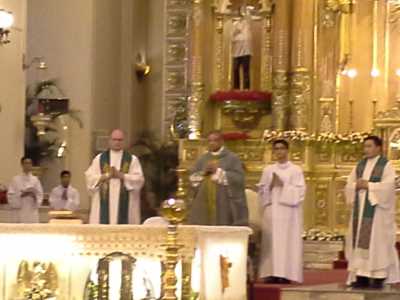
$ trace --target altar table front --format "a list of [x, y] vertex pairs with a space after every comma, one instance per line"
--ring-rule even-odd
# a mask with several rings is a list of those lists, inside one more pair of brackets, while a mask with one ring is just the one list
[[[161, 262], [165, 257], [166, 252], [163, 246], [166, 242], [167, 230], [166, 226], [120, 225], [116, 226], [106, 225], [72, 225], [50, 224], [0, 224], [0, 300], [21, 299], [17, 294], [19, 286], [17, 280], [21, 276], [21, 262], [25, 262], [25, 269], [32, 271], [35, 262], [54, 265], [57, 272], [57, 300], [75, 300], [86, 299], [84, 295], [88, 281], [96, 272], [99, 259], [113, 252], [120, 252], [130, 255], [136, 259], [133, 271], [132, 280], [134, 300], [144, 298], [150, 289], [156, 298], [160, 296], [161, 290]], [[252, 233], [248, 227], [217, 227], [195, 226], [179, 226], [178, 231], [178, 240], [182, 247], [179, 252], [180, 261], [192, 261], [191, 285], [194, 292], [198, 292], [200, 300], [246, 300], [246, 269], [248, 236]], [[228, 274], [229, 285], [226, 289], [222, 288], [222, 274]], [[221, 266], [221, 257], [231, 264], [228, 269]], [[176, 271], [179, 279], [182, 270], [182, 264], [178, 264]], [[179, 300], [181, 294], [179, 280], [177, 293]]]

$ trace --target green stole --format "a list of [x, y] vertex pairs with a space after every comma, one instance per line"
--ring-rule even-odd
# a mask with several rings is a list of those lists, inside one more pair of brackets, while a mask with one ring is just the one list
[[[211, 225], [216, 225], [216, 221], [217, 217], [216, 213], [217, 199], [217, 185], [211, 178], [213, 174], [209, 174], [211, 175], [206, 175], [204, 178], [203, 183], [200, 187], [199, 194], [200, 192], [200, 197], [205, 198], [207, 202], [207, 214], [208, 224]], [[209, 159], [207, 159], [206, 163], [213, 160], [219, 162], [220, 158], [221, 160], [221, 155], [213, 155], [211, 153]]]
[[[357, 192], [356, 192], [354, 208], [353, 213], [353, 222], [352, 226], [353, 240], [353, 248], [358, 248], [362, 250], [369, 250], [370, 245], [372, 228], [375, 212], [375, 206], [372, 206], [369, 200], [367, 191], [364, 207], [361, 218], [362, 218], [359, 238], [357, 246], [356, 244], [358, 228], [359, 218], [360, 200]], [[369, 182], [377, 183], [381, 181], [384, 170], [388, 160], [381, 156], [376, 163], [370, 177]], [[362, 178], [367, 162], [366, 158], [359, 162], [356, 168], [356, 175], [357, 179]]]
[[[100, 224], [110, 224], [110, 213], [109, 206], [110, 208], [109, 189], [109, 181], [102, 183], [100, 190]], [[118, 204], [118, 224], [128, 224], [129, 208], [129, 193], [126, 188], [124, 184], [123, 180], [121, 180], [120, 188], [120, 192]], [[101, 154], [100, 159], [100, 166], [102, 174], [109, 173], [111, 169], [110, 164], [110, 151], [106, 151]], [[120, 171], [126, 174], [129, 170], [132, 158], [132, 157], [128, 152], [124, 151], [122, 156], [121, 163]]]

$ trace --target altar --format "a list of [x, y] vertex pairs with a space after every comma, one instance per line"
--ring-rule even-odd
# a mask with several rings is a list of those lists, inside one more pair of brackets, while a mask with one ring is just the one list
[[[23, 299], [95, 300], [100, 299], [159, 299], [163, 288], [162, 280], [163, 266], [167, 254], [165, 250], [167, 226], [122, 225], [118, 226], [90, 225], [0, 224], [0, 242], [2, 246], [0, 261], [0, 300]], [[251, 230], [245, 227], [222, 227], [178, 226], [177, 234], [179, 246], [178, 261], [175, 271], [177, 275], [177, 299], [232, 300], [246, 300], [246, 275], [247, 243]], [[33, 298], [34, 294], [45, 295], [40, 298]]]

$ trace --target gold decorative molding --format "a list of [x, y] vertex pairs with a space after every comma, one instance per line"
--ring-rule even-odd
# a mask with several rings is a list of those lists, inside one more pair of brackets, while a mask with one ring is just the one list
[[272, 115], [273, 129], [278, 130], [286, 130], [287, 128], [288, 99], [289, 95], [289, 83], [288, 72], [285, 70], [276, 70], [273, 75], [273, 92]]
[[261, 44], [262, 42], [261, 55], [261, 90], [272, 90], [272, 57], [273, 59], [272, 50], [272, 17], [274, 5], [273, 1], [263, 1], [263, 12], [264, 16], [262, 26], [262, 39]]
[[268, 112], [268, 108], [267, 103], [263, 102], [255, 101], [237, 101], [234, 100], [230, 101], [225, 101], [222, 105], [222, 110], [224, 114], [229, 115], [234, 123], [238, 129], [247, 130], [253, 129], [257, 127], [261, 118]]
[[169, 92], [174, 92], [181, 91], [185, 89], [185, 79], [184, 70], [180, 68], [176, 69], [168, 69], [166, 74], [167, 90]]
[[311, 90], [311, 76], [309, 70], [303, 67], [299, 67], [294, 70], [292, 74], [290, 88], [290, 113], [291, 125], [294, 129], [298, 130], [302, 130], [306, 131], [308, 129], [310, 114]]
[[55, 266], [52, 262], [47, 262], [35, 261], [31, 263], [23, 259], [19, 264], [17, 276], [17, 292], [18, 296], [22, 299], [40, 299], [44, 297], [48, 298], [56, 296], [59, 284], [58, 279], [58, 275], [57, 270]]
[[168, 14], [167, 19], [167, 36], [171, 37], [180, 36], [184, 36], [186, 33], [188, 24], [187, 23], [187, 14], [184, 12], [172, 12]]
[[325, 0], [325, 9], [328, 10], [335, 12], [337, 12], [347, 14], [352, 13], [353, 9], [354, 1], [352, 0]]
[[327, 201], [329, 193], [329, 184], [326, 182], [318, 182], [317, 181], [315, 190], [314, 215], [315, 221], [314, 219], [314, 224], [319, 227], [329, 227], [329, 207]]
[[224, 28], [224, 15], [215, 11], [215, 21], [214, 50], [215, 54], [214, 71], [214, 90], [223, 90], [225, 87], [225, 79], [224, 72], [225, 68], [224, 59], [224, 46], [223, 48], [224, 40], [223, 30]]
[[189, 5], [189, 0], [167, 0], [167, 7], [170, 9], [181, 9]]
[[185, 60], [187, 53], [186, 54], [187, 49], [185, 41], [176, 41], [172, 40], [168, 42], [166, 46], [168, 48], [166, 49], [167, 55], [167, 63], [170, 64], [182, 64], [186, 61]]
[[226, 289], [230, 287], [229, 270], [232, 266], [232, 264], [228, 259], [228, 258], [222, 255], [220, 255], [220, 261], [221, 279], [221, 284], [222, 292], [224, 293]]
[[136, 259], [129, 255], [119, 252], [113, 252], [104, 257], [99, 260], [97, 272], [98, 276], [98, 295], [97, 299], [90, 299], [93, 300], [109, 300], [110, 275], [109, 268], [111, 262], [120, 260], [121, 264], [121, 277], [120, 298], [118, 299], [125, 300], [129, 300], [133, 299], [133, 295], [132, 288], [133, 285], [132, 280], [133, 267]]
[[200, 139], [201, 134], [201, 122], [204, 100], [204, 93], [203, 70], [203, 49], [204, 43], [203, 39], [204, 29], [204, 12], [202, 8], [202, 0], [192, 0], [192, 18], [191, 35], [192, 39], [191, 68], [191, 95], [188, 104], [188, 129], [189, 131], [188, 138], [192, 140]]

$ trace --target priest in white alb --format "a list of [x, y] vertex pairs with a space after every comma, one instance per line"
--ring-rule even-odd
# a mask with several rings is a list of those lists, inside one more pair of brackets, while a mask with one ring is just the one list
[[395, 219], [396, 211], [395, 182], [395, 170], [389, 161], [382, 154], [382, 140], [376, 136], [369, 136], [364, 141], [364, 152], [365, 156], [352, 171], [348, 179], [346, 187], [346, 194], [347, 202], [352, 205], [352, 213], [346, 243], [346, 255], [348, 262], [348, 283], [355, 288], [369, 288], [378, 289], [382, 288], [384, 283], [395, 283], [400, 281], [399, 258], [395, 247], [396, 239], [396, 224]]
[[303, 210], [302, 205], [305, 194], [305, 183], [302, 169], [288, 160], [288, 156], [289, 144], [284, 140], [277, 140], [273, 142], [273, 151], [277, 161], [275, 164], [266, 167], [263, 172], [262, 177], [258, 185], [259, 189], [259, 197], [260, 203], [263, 208], [262, 221], [262, 237], [259, 270], [259, 277], [263, 279], [265, 283], [269, 283], [286, 284], [292, 281], [299, 282], [303, 282], [303, 243], [302, 239], [303, 227]]
[[14, 177], [8, 189], [7, 195], [10, 206], [16, 210], [16, 223], [39, 223], [39, 208], [42, 203], [43, 197], [43, 192], [41, 184], [38, 178], [32, 174], [32, 170], [33, 164], [31, 159], [27, 157], [20, 158], [23, 173]]
[[141, 219], [140, 212], [140, 191], [144, 183], [144, 178], [139, 160], [133, 155], [123, 150], [124, 140], [124, 132], [118, 128], [112, 131], [109, 142], [111, 149], [96, 156], [88, 170], [85, 172], [88, 189], [91, 195], [91, 206], [89, 222], [92, 224], [140, 224]]

